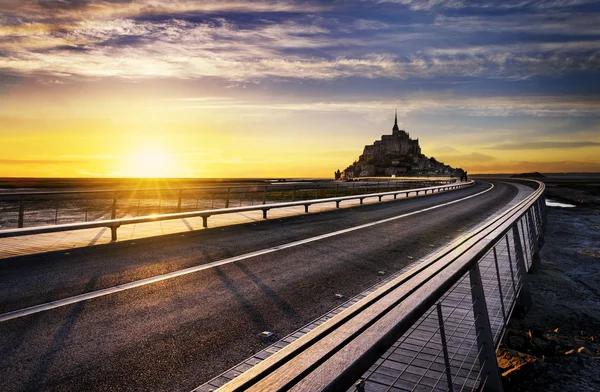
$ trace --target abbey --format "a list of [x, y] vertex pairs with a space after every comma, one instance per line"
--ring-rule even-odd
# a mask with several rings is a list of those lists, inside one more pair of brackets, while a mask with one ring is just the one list
[[381, 158], [386, 155], [395, 155], [399, 156], [408, 155], [417, 155], [422, 153], [419, 144], [418, 139], [414, 140], [410, 138], [409, 134], [405, 130], [400, 130], [397, 121], [397, 114], [396, 112], [394, 125], [392, 129], [392, 135], [383, 135], [381, 140], [375, 141], [373, 145], [365, 146], [363, 153], [359, 158], [359, 160], [366, 159], [376, 159]]
[[391, 176], [449, 176], [461, 177], [466, 174], [461, 168], [456, 169], [437, 161], [433, 158], [428, 158], [422, 154], [418, 139], [412, 139], [406, 131], [399, 128], [396, 115], [391, 135], [383, 135], [380, 140], [375, 141], [372, 145], [366, 145], [360, 158], [342, 172], [338, 170], [335, 174], [336, 179], [350, 179], [360, 177]]

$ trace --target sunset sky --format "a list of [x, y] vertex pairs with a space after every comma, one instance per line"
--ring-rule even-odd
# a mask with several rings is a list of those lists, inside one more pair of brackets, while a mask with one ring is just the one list
[[138, 0], [0, 0], [0, 177], [329, 177], [358, 158], [364, 147], [391, 130], [396, 107], [401, 127], [419, 140], [424, 154], [473, 173], [600, 171], [600, 3], [586, 0], [510, 0], [491, 2], [463, 0], [339, 0], [324, 1]]

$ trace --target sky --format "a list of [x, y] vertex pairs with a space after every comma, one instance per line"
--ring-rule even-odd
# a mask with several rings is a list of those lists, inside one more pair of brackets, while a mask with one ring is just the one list
[[239, 0], [100, 0], [0, 0], [0, 177], [331, 177], [357, 159], [366, 145], [391, 132], [396, 108], [400, 127], [419, 140], [423, 154], [472, 173], [553, 172], [600, 172], [600, 3], [588, 0], [506, 0], [502, 1], [440, 0]]

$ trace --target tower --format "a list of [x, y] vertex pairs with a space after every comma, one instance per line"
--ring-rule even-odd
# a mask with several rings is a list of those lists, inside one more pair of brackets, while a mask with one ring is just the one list
[[392, 131], [393, 129], [393, 133], [399, 132], [400, 129], [399, 129], [397, 121], [397, 108], [395, 111], [395, 118], [394, 125]]

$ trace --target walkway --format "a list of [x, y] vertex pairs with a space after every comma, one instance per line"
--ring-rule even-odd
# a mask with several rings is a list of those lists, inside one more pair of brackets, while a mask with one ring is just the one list
[[[0, 239], [0, 259], [57, 251], [66, 251], [70, 249], [111, 243], [111, 233], [109, 228], [95, 228], [82, 230], [41, 234]], [[179, 219], [120, 226], [118, 233], [118, 242], [127, 241], [168, 234], [183, 233], [190, 231], [203, 229], [201, 217]], [[208, 227], [213, 228], [254, 222], [263, 220], [261, 210], [250, 212], [211, 216], [208, 222]], [[273, 209], [269, 211], [269, 220], [306, 214], [303, 206]], [[310, 213], [318, 213], [336, 209], [335, 201], [330, 203], [314, 204], [310, 206]], [[340, 203], [340, 208], [350, 208], [360, 205], [359, 200], [351, 200]], [[378, 203], [377, 197], [372, 197], [364, 200], [364, 204], [371, 204]], [[385, 196], [382, 201], [394, 201], [393, 196]], [[408, 197], [424, 197], [412, 194]], [[403, 200], [400, 196], [397, 200]]]

